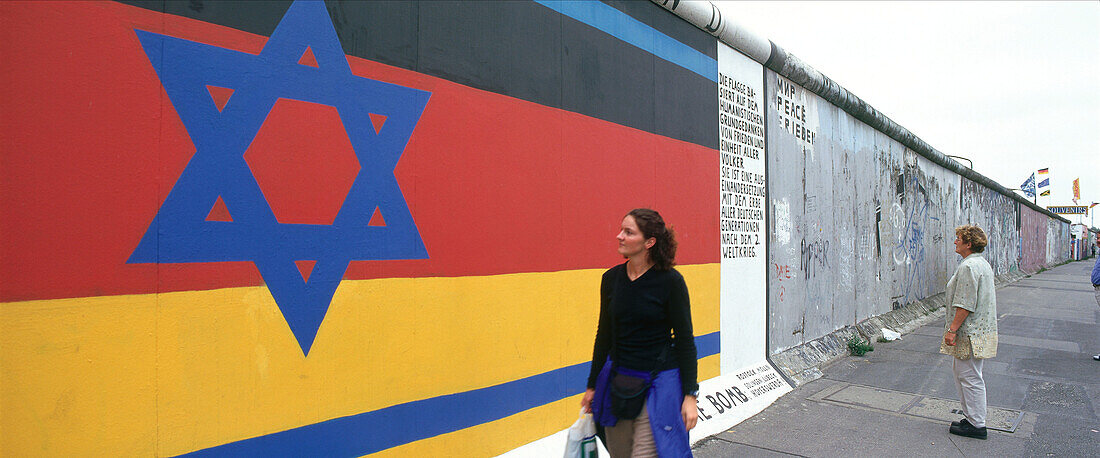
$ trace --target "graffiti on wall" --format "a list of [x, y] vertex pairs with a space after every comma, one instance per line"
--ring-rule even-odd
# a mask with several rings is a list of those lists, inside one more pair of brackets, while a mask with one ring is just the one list
[[[1045, 260], [1064, 255], [1062, 224], [1039, 214], [1036, 221], [1019, 223], [1016, 201], [956, 174], [892, 140], [881, 137], [845, 113], [777, 75], [768, 72], [769, 98], [800, 101], [790, 105], [795, 112], [823, 120], [820, 128], [811, 130], [817, 155], [807, 152], [807, 140], [788, 128], [786, 113], [772, 113], [777, 122], [769, 125], [773, 177], [769, 177], [773, 222], [794, 221], [791, 239], [801, 241], [793, 247], [780, 247], [768, 253], [773, 266], [800, 267], [799, 281], [779, 280], [778, 297], [774, 295], [769, 350], [775, 353], [809, 341], [835, 329], [940, 293], [959, 259], [952, 250], [953, 227], [973, 222], [985, 230], [990, 240], [984, 255], [999, 275], [1020, 268], [1021, 259], [1039, 256]], [[790, 159], [805, 161], [805, 165], [789, 173]], [[1040, 236], [1031, 228], [1039, 223], [1046, 236]], [[788, 110], [786, 104], [774, 104], [769, 110]], [[770, 271], [772, 282], [783, 271], [777, 268]], [[802, 215], [790, 209], [804, 209]], [[833, 321], [821, 325], [822, 318]]]
[[802, 239], [800, 246], [800, 268], [803, 273], [803, 279], [808, 280], [816, 277], [819, 270], [829, 268], [829, 240], [810, 240]]
[[776, 242], [781, 246], [789, 243], [791, 239], [791, 230], [792, 232], [790, 213], [790, 205], [787, 198], [781, 198], [773, 201], [771, 209], [774, 219], [773, 230]]
[[958, 224], [976, 224], [986, 232], [988, 242], [983, 254], [992, 267], [995, 274], [1004, 274], [1018, 269], [1020, 258], [1019, 250], [1022, 245], [1020, 238], [1020, 231], [1016, 224], [1018, 207], [1012, 199], [969, 180], [963, 179], [960, 202], [964, 217]]
[[[918, 178], [919, 174], [913, 172], [899, 176], [899, 189], [906, 189], [902, 184], [908, 178], [909, 198], [908, 210], [899, 203], [894, 203], [890, 212], [890, 220], [895, 236], [892, 249], [894, 263], [903, 267], [904, 285], [902, 304], [923, 298], [926, 288], [924, 263], [926, 255], [925, 250], [925, 229], [930, 218], [928, 193]], [[897, 197], [900, 202], [904, 202], [906, 195], [903, 191]]]

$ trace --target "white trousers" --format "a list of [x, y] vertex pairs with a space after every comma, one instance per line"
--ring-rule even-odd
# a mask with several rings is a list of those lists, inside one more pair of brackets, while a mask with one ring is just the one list
[[952, 367], [956, 385], [959, 392], [963, 413], [971, 425], [981, 428], [986, 426], [987, 408], [985, 383], [982, 373], [983, 359], [972, 358], [965, 360], [954, 358]]

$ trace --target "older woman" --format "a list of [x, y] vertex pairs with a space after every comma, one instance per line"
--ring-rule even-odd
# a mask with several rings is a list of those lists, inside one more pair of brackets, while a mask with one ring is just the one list
[[986, 419], [987, 409], [985, 384], [982, 372], [983, 361], [996, 355], [998, 341], [996, 317], [996, 297], [993, 274], [990, 264], [980, 255], [988, 243], [984, 231], [975, 225], [964, 225], [956, 228], [955, 252], [964, 258], [947, 284], [945, 294], [947, 305], [945, 332], [940, 352], [953, 356], [952, 367], [956, 385], [960, 395], [964, 418], [953, 423], [948, 431], [952, 434], [981, 439], [987, 439]]

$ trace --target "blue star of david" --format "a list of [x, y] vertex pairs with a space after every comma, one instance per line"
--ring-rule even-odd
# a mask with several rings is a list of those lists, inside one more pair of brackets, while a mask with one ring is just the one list
[[[300, 1], [293, 3], [258, 56], [140, 30], [136, 34], [197, 150], [166, 198], [127, 263], [254, 262], [304, 354], [308, 354], [336, 290], [351, 260], [424, 259], [428, 256], [393, 171], [429, 99], [431, 93], [353, 75], [323, 2]], [[279, 97], [335, 106], [361, 167], [332, 225], [279, 224], [243, 156]], [[231, 222], [205, 220], [219, 195], [232, 215]], [[206, 85], [235, 89], [220, 112]], [[317, 261], [306, 282], [294, 264], [297, 260]], [[298, 64], [308, 47], [313, 52], [318, 67]], [[383, 126], [377, 133], [369, 117], [371, 113], [387, 116]], [[369, 226], [376, 207], [385, 219], [385, 226]]]

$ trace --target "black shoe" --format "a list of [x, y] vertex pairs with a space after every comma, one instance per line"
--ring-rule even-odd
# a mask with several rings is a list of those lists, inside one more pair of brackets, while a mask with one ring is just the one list
[[964, 418], [958, 421], [953, 421], [950, 426], [959, 426], [964, 424], [968, 426], [971, 426], [967, 419], [964, 416]]
[[1093, 359], [1099, 361], [1100, 361], [1100, 354], [1096, 354], [1098, 355], [1093, 356]]
[[957, 426], [951, 426], [949, 430], [951, 434], [985, 440], [987, 437], [987, 428], [985, 427], [977, 428], [967, 423], [965, 424], [961, 424]]

